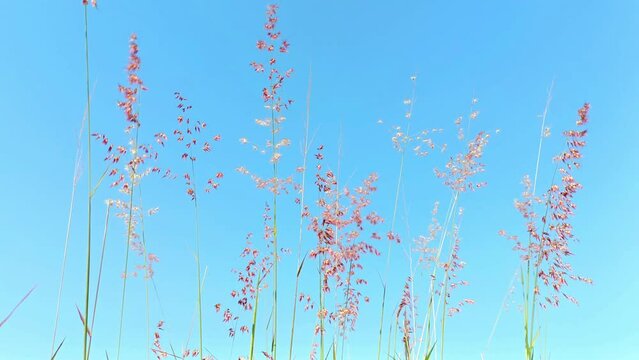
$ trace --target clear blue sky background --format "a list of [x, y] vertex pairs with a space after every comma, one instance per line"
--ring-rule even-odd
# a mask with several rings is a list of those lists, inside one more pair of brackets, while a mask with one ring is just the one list
[[[294, 140], [282, 159], [285, 172], [302, 163], [298, 148], [302, 138], [308, 69], [312, 66], [311, 132], [326, 148], [327, 164], [336, 169], [341, 142], [340, 173], [354, 186], [373, 170], [380, 174], [379, 191], [372, 200], [380, 214], [390, 219], [400, 156], [392, 150], [390, 125], [404, 123], [402, 100], [411, 94], [410, 74], [418, 74], [414, 115], [415, 128], [444, 127], [447, 140], [453, 143], [455, 117], [467, 114], [471, 98], [479, 97], [480, 120], [472, 126], [492, 132], [485, 158], [488, 187], [461, 199], [466, 210], [461, 255], [468, 264], [462, 275], [472, 285], [457, 294], [477, 301], [448, 323], [447, 359], [477, 359], [485, 349], [496, 316], [518, 264], [517, 256], [496, 232], [503, 228], [520, 234], [525, 227], [511, 204], [521, 191], [520, 178], [534, 171], [539, 127], [549, 85], [556, 81], [547, 122], [553, 131], [542, 154], [541, 184], [547, 183], [553, 167], [550, 159], [561, 147], [560, 131], [574, 125], [576, 109], [586, 101], [593, 103], [583, 170], [577, 176], [586, 188], [575, 198], [579, 207], [573, 224], [580, 241], [573, 246], [575, 271], [594, 278], [595, 286], [570, 286], [581, 305], [566, 304], [545, 314], [546, 351], [554, 359], [635, 359], [639, 333], [637, 243], [639, 184], [637, 105], [639, 101], [639, 4], [635, 1], [322, 1], [281, 1], [280, 28], [292, 45], [285, 62], [297, 70], [283, 91], [298, 102], [288, 114], [283, 133]], [[101, 1], [99, 10], [90, 13], [94, 129], [120, 137], [124, 117], [116, 106], [118, 83], [124, 82], [130, 32], [138, 33], [143, 79], [150, 90], [143, 95], [141, 110], [144, 136], [172, 128], [176, 113], [172, 92], [180, 89], [194, 104], [194, 116], [205, 121], [223, 138], [209, 171], [223, 170], [227, 175], [219, 191], [202, 199], [202, 263], [209, 268], [204, 297], [206, 346], [222, 360], [245, 352], [246, 338], [238, 339], [232, 348], [212, 304], [227, 302], [246, 232], [260, 233], [263, 205], [270, 197], [232, 169], [243, 164], [268, 173], [267, 159], [238, 144], [239, 137], [260, 140], [269, 135], [254, 125], [254, 118], [265, 116], [259, 93], [264, 83], [247, 65], [259, 56], [254, 42], [261, 37], [266, 1], [121, 1]], [[78, 133], [84, 109], [84, 80], [83, 9], [78, 1], [4, 1], [0, 7], [0, 102], [3, 135], [0, 144], [0, 319], [35, 284], [35, 292], [0, 330], [0, 359], [44, 359], [49, 355]], [[161, 303], [151, 297], [152, 323], [162, 319], [168, 324], [164, 336], [179, 349], [187, 340], [195, 308], [195, 267], [188, 244], [193, 244], [192, 207], [180, 184], [151, 180], [145, 188], [145, 206], [160, 206], [161, 212], [145, 224], [150, 250], [161, 258], [155, 274]], [[83, 302], [84, 280], [86, 170], [84, 166], [73, 221], [59, 337], [67, 339], [58, 359], [79, 359], [83, 329], [74, 306]], [[410, 156], [406, 163], [398, 230], [408, 237], [405, 222], [413, 235], [426, 232], [433, 201], [447, 203], [450, 194], [431, 174], [444, 157], [418, 159]], [[112, 219], [92, 355], [96, 358], [115, 355], [124, 246], [122, 223]], [[377, 273], [384, 269], [384, 256], [366, 262], [371, 303], [363, 307], [358, 332], [351, 336], [347, 353], [353, 359], [373, 359], [381, 291]], [[124, 337], [124, 359], [144, 359], [145, 329], [144, 281], [134, 278], [129, 284]], [[485, 359], [510, 360], [522, 356], [518, 287], [496, 330]], [[282, 262], [281, 339], [287, 339], [295, 258], [291, 256]], [[397, 302], [408, 267], [402, 250], [394, 250], [389, 302]], [[312, 342], [313, 314], [301, 315], [295, 352], [297, 360], [307, 357]], [[295, 248], [297, 226], [293, 205], [282, 214], [282, 241]], [[103, 222], [102, 200], [114, 194], [103, 187], [96, 196], [95, 239], [100, 242]], [[302, 280], [314, 292], [315, 274], [308, 268]], [[267, 346], [265, 336], [258, 338], [259, 350]]]

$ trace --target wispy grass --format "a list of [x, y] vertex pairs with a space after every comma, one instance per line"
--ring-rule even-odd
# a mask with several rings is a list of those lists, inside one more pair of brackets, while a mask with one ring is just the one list
[[[399, 167], [395, 192], [394, 203], [391, 222], [390, 231], [390, 236], [398, 236], [395, 233], [395, 227], [400, 193], [404, 171], [406, 144], [405, 142], [400, 140], [398, 143], [398, 150], [400, 153]], [[384, 274], [384, 288], [382, 300], [382, 308], [380, 312], [380, 329], [378, 341], [378, 351], [377, 358], [380, 359], [381, 353], [382, 331], [386, 299], [386, 287], [389, 281], [388, 277], [389, 273], [393, 241], [389, 241], [387, 252], [386, 267]], [[406, 136], [410, 136], [411, 120], [415, 101], [417, 76], [411, 76], [412, 90], [408, 105], [408, 110], [404, 117], [407, 119], [406, 131], [405, 129]]]
[[87, 113], [88, 109], [85, 109], [77, 139], [77, 145], [74, 165], [74, 169], [71, 194], [70, 197], [69, 209], [67, 219], [67, 223], [64, 246], [63, 249], [63, 258], [60, 273], [60, 281], [57, 294], [56, 309], [51, 349], [51, 358], [54, 358], [60, 347], [56, 348], [55, 346], [60, 316], [60, 310], [65, 277], [69, 243], [71, 231], [71, 227], [74, 207], [75, 207], [75, 196], [80, 176], [82, 156], [82, 147], [81, 142], [87, 117]]

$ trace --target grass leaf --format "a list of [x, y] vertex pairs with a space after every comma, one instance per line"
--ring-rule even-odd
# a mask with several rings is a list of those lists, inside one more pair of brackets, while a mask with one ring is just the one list
[[9, 320], [14, 313], [21, 305], [30, 295], [35, 289], [37, 287], [33, 286], [26, 294], [16, 305], [11, 311], [0, 323], [0, 328]]

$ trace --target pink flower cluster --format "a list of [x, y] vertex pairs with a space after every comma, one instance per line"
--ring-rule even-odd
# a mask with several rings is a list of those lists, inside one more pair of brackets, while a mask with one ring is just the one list
[[[172, 134], [176, 142], [183, 145], [180, 155], [180, 159], [191, 161], [191, 166], [187, 166], [187, 170], [180, 176], [184, 179], [187, 194], [192, 200], [196, 200], [195, 168], [194, 164], [198, 158], [197, 152], [210, 153], [213, 149], [213, 143], [221, 141], [221, 135], [217, 134], [207, 139], [201, 137], [207, 127], [207, 123], [199, 120], [193, 121], [189, 115], [192, 105], [188, 104], [188, 99], [183, 96], [180, 92], [175, 92], [174, 97], [178, 102], [177, 109], [181, 112], [177, 117], [178, 127], [173, 130]], [[208, 178], [204, 190], [207, 193], [219, 188], [219, 182], [224, 176], [223, 172], [218, 172], [213, 176]], [[164, 147], [168, 139], [167, 133], [160, 132], [155, 134], [155, 138], [157, 143]], [[162, 177], [175, 178], [171, 170], [167, 169]]]
[[[282, 107], [286, 108], [294, 101], [290, 100], [285, 101], [278, 95], [278, 91], [282, 86], [284, 81], [291, 76], [293, 69], [288, 69], [282, 72], [276, 66], [278, 61], [275, 55], [276, 48], [279, 53], [287, 53], [290, 45], [286, 40], [281, 40], [281, 32], [277, 31], [276, 27], [278, 20], [277, 13], [278, 9], [278, 5], [268, 5], [266, 13], [267, 17], [267, 21], [264, 26], [266, 33], [266, 40], [259, 40], [256, 45], [257, 49], [262, 51], [266, 51], [268, 55], [266, 60], [269, 68], [268, 75], [269, 87], [262, 88], [262, 97], [265, 103], [271, 103], [271, 108], [276, 112], [280, 112]], [[250, 65], [256, 72], [261, 73], [265, 72], [265, 68], [264, 63], [253, 61]]]
[[443, 179], [445, 185], [449, 187], [454, 191], [459, 192], [470, 191], [485, 186], [486, 182], [474, 182], [471, 178], [484, 171], [484, 164], [478, 160], [483, 156], [484, 147], [488, 144], [489, 134], [481, 132], [476, 135], [474, 139], [468, 143], [466, 152], [457, 154], [455, 157], [451, 157], [446, 164], [446, 169], [442, 171], [435, 169], [436, 176]]
[[[157, 262], [158, 258], [147, 253], [136, 229], [144, 215], [142, 209], [133, 203], [131, 196], [133, 189], [138, 186], [144, 177], [161, 171], [159, 167], [153, 164], [158, 158], [158, 154], [151, 145], [138, 142], [138, 132], [141, 125], [136, 106], [138, 101], [139, 91], [146, 90], [142, 81], [138, 75], [141, 63], [136, 34], [131, 34], [129, 42], [129, 58], [127, 66], [127, 85], [119, 85], [118, 88], [124, 99], [116, 104], [123, 110], [126, 123], [124, 131], [128, 138], [127, 145], [118, 145], [111, 141], [107, 135], [93, 132], [92, 137], [106, 147], [106, 154], [104, 161], [109, 165], [104, 174], [112, 179], [110, 186], [117, 189], [126, 196], [126, 200], [109, 200], [118, 210], [117, 217], [123, 220], [131, 248], [140, 256], [145, 257], [143, 265], [137, 265], [138, 270], [144, 270], [146, 279], [154, 276], [153, 263]], [[122, 170], [118, 166], [125, 155], [129, 155], [129, 159]], [[132, 272], [121, 276], [137, 276], [137, 272]], [[153, 215], [157, 210], [155, 209], [148, 214]]]
[[[237, 304], [239, 310], [248, 312], [253, 311], [253, 303], [258, 293], [267, 287], [265, 279], [271, 271], [273, 264], [272, 256], [273, 238], [273, 227], [270, 225], [272, 218], [270, 214], [271, 210], [267, 203], [263, 217], [263, 239], [265, 243], [265, 249], [261, 252], [252, 242], [253, 233], [249, 233], [246, 237], [246, 245], [240, 256], [246, 260], [244, 267], [232, 270], [237, 276], [237, 282], [242, 286], [238, 289], [233, 289], [229, 294], [233, 302]], [[240, 320], [240, 316], [235, 314], [230, 308], [226, 308], [223, 314], [222, 320], [226, 323]], [[249, 324], [239, 324], [239, 329], [241, 333], [249, 333]], [[228, 329], [229, 336], [235, 337], [237, 325], [236, 325]], [[221, 303], [215, 306], [218, 313], [221, 308]]]
[[[374, 212], [365, 210], [371, 205], [370, 196], [377, 190], [375, 183], [378, 178], [376, 174], [372, 174], [364, 180], [363, 185], [352, 191], [346, 187], [338, 189], [338, 181], [334, 173], [329, 170], [322, 174], [322, 164], [318, 163], [315, 183], [320, 194], [320, 199], [316, 202], [320, 214], [311, 217], [309, 228], [316, 235], [317, 243], [315, 248], [308, 254], [311, 259], [318, 259], [321, 271], [322, 291], [327, 293], [334, 289], [341, 289], [344, 294], [344, 302], [336, 305], [332, 311], [318, 314], [320, 318], [328, 316], [330, 321], [337, 321], [340, 331], [354, 330], [359, 313], [359, 308], [361, 301], [368, 302], [368, 298], [364, 296], [358, 288], [368, 283], [365, 279], [358, 277], [357, 273], [363, 269], [361, 262], [362, 256], [366, 254], [379, 255], [379, 251], [372, 245], [366, 241], [359, 239], [365, 228], [365, 223], [373, 225], [383, 222], [382, 218]], [[316, 158], [320, 161], [323, 157], [321, 152], [324, 147], [320, 146]], [[372, 233], [370, 237], [374, 239], [380, 239], [379, 235]], [[305, 208], [304, 214], [310, 217], [310, 211]]]
[[[529, 178], [525, 177], [523, 182], [525, 187], [522, 200], [515, 200], [515, 206], [526, 221], [527, 232], [529, 240], [528, 244], [522, 243], [517, 236], [512, 236], [501, 230], [500, 235], [515, 241], [515, 249], [521, 252], [522, 261], [528, 262], [535, 271], [535, 276], [547, 287], [551, 288], [555, 293], [544, 296], [545, 303], [539, 303], [544, 308], [547, 303], [557, 307], [560, 303], [560, 296], [576, 304], [576, 299], [565, 292], [564, 287], [568, 284], [568, 280], [574, 280], [587, 283], [592, 283], [591, 279], [573, 274], [571, 265], [565, 261], [566, 257], [574, 255], [570, 249], [570, 241], [574, 239], [573, 228], [570, 220], [576, 208], [573, 197], [583, 187], [573, 176], [574, 170], [581, 167], [582, 149], [586, 144], [585, 139], [588, 131], [581, 128], [588, 123], [589, 104], [585, 103], [583, 107], [579, 109], [576, 124], [579, 128], [562, 133], [566, 139], [566, 149], [554, 158], [557, 163], [557, 169], [553, 178], [559, 176], [561, 182], [557, 184], [554, 180], [542, 198], [534, 196], [531, 192], [531, 183]], [[544, 204], [544, 214], [540, 217], [533, 208], [538, 204]], [[541, 293], [538, 285], [534, 289], [535, 294]]]
[[403, 288], [402, 295], [396, 314], [396, 318], [398, 321], [403, 314], [403, 323], [401, 328], [402, 334], [403, 332], [402, 340], [408, 353], [410, 353], [413, 346], [413, 341], [411, 338], [414, 332], [414, 329], [411, 320], [415, 306], [415, 300], [412, 294], [412, 287], [413, 279], [409, 276], [406, 281]]

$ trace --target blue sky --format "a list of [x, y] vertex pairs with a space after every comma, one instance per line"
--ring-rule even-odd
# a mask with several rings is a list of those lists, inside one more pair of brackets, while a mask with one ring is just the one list
[[[632, 1], [394, 1], [327, 1], [280, 1], [280, 29], [292, 45], [282, 64], [296, 68], [282, 92], [296, 101], [283, 126], [283, 135], [293, 140], [283, 157], [282, 172], [291, 172], [302, 162], [299, 150], [304, 129], [306, 88], [312, 71], [311, 128], [315, 145], [324, 144], [327, 166], [338, 169], [353, 187], [374, 170], [380, 175], [379, 190], [373, 197], [373, 207], [389, 220], [392, 215], [399, 160], [390, 140], [392, 124], [405, 124], [403, 100], [411, 95], [410, 75], [417, 75], [413, 128], [445, 128], [443, 136], [453, 145], [455, 117], [468, 115], [471, 99], [478, 98], [479, 119], [472, 127], [492, 134], [485, 156], [487, 189], [464, 195], [461, 257], [468, 263], [462, 275], [471, 284], [457, 295], [477, 301], [449, 321], [446, 359], [479, 359], [519, 261], [510, 244], [496, 235], [499, 229], [522, 233], [524, 225], [511, 203], [521, 193], [521, 176], [534, 173], [540, 118], [551, 82], [555, 84], [547, 121], [552, 131], [542, 151], [540, 183], [548, 183], [554, 167], [550, 158], [561, 149], [561, 131], [574, 125], [576, 110], [587, 100], [593, 105], [583, 169], [576, 175], [585, 188], [578, 196], [573, 264], [576, 271], [594, 279], [595, 286], [570, 285], [581, 305], [565, 304], [544, 314], [545, 347], [552, 359], [632, 359], [639, 336], [639, 310], [633, 305], [639, 295], [636, 260], [639, 181], [637, 104], [639, 99], [639, 22], [639, 3]], [[140, 106], [142, 130], [149, 142], [154, 132], [172, 129], [177, 113], [172, 92], [181, 91], [194, 105], [193, 115], [223, 137], [206, 171], [226, 173], [220, 190], [201, 199], [202, 264], [208, 268], [204, 298], [206, 346], [222, 360], [242, 353], [247, 339], [238, 337], [232, 347], [213, 304], [227, 301], [247, 232], [261, 233], [263, 205], [271, 197], [233, 170], [242, 164], [268, 175], [267, 159], [239, 144], [237, 138], [264, 139], [269, 135], [254, 125], [254, 119], [265, 116], [260, 93], [265, 81], [247, 65], [260, 56], [254, 45], [261, 37], [266, 1], [143, 1], [103, 1], [89, 14], [94, 129], [121, 140], [125, 119], [115, 104], [120, 98], [116, 85], [125, 81], [129, 34], [138, 33], [142, 68], [140, 75], [148, 87]], [[83, 9], [79, 2], [13, 1], [0, 4], [0, 106], [2, 110], [0, 233], [0, 315], [1, 319], [33, 285], [38, 287], [0, 332], [0, 358], [41, 359], [49, 356], [77, 140], [85, 104]], [[161, 301], [151, 294], [151, 322], [166, 321], [166, 337], [179, 349], [187, 340], [195, 308], [195, 266], [191, 253], [193, 241], [193, 209], [180, 184], [150, 179], [144, 190], [145, 207], [160, 206], [160, 213], [144, 224], [151, 251], [160, 257], [155, 279]], [[84, 165], [74, 210], [59, 333], [66, 341], [58, 359], [76, 359], [81, 355], [82, 327], [74, 307], [83, 303], [84, 283], [86, 169]], [[426, 232], [434, 200], [446, 204], [451, 194], [434, 178], [432, 168], [442, 164], [443, 155], [423, 159], [407, 156], [397, 230], [407, 236]], [[122, 222], [112, 217], [92, 355], [115, 354], [125, 238]], [[385, 242], [382, 257], [365, 261], [371, 302], [363, 307], [358, 332], [351, 335], [346, 355], [353, 359], [373, 358], [381, 290], [377, 274], [384, 271]], [[145, 354], [145, 285], [141, 279], [131, 279], [127, 296], [123, 359], [141, 359]], [[507, 360], [521, 357], [520, 293], [517, 287], [486, 352], [486, 359]], [[403, 246], [393, 250], [389, 302], [398, 301], [408, 269]], [[282, 239], [289, 247], [296, 248], [297, 219], [290, 195], [282, 206]], [[300, 318], [295, 352], [298, 359], [306, 358], [312, 343], [313, 314], [307, 313]], [[282, 260], [283, 302], [291, 303], [295, 255]], [[104, 213], [103, 200], [114, 194], [103, 186], [95, 197], [95, 242], [101, 241]], [[288, 339], [289, 311], [281, 306], [282, 339]], [[305, 271], [303, 281], [313, 292], [314, 272]], [[94, 178], [99, 174], [101, 156], [96, 154]], [[266, 348], [267, 337], [261, 336], [256, 344]]]

